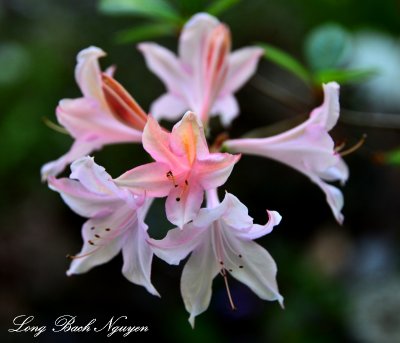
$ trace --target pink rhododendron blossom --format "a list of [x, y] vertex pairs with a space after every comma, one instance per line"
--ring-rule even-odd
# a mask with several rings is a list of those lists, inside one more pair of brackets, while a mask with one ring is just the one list
[[324, 191], [328, 203], [335, 217], [340, 224], [344, 220], [341, 212], [344, 202], [342, 192], [338, 189], [324, 181], [339, 181], [343, 184], [348, 179], [349, 173], [347, 166], [339, 154], [335, 150], [334, 142], [328, 133], [336, 124], [339, 117], [339, 85], [333, 82], [323, 86], [324, 90], [324, 101], [322, 105], [311, 112], [309, 119], [297, 127], [277, 135], [266, 138], [252, 139], [240, 139], [228, 140], [224, 144], [228, 151], [261, 156], [274, 159], [294, 168], [307, 176]]
[[72, 262], [68, 271], [67, 275], [84, 273], [96, 266], [108, 262], [122, 250], [123, 262], [122, 274], [130, 281], [136, 284], [144, 286], [151, 294], [158, 295], [150, 280], [151, 268], [153, 253], [152, 249], [147, 242], [149, 238], [147, 231], [148, 227], [143, 221], [152, 200], [147, 200], [142, 196], [138, 196], [126, 189], [117, 186], [104, 168], [96, 164], [92, 158], [84, 157], [74, 162], [71, 166], [72, 171], [69, 179], [65, 178], [57, 179], [52, 176], [48, 179], [49, 187], [59, 193], [70, 208], [80, 215], [89, 219], [83, 224], [82, 235], [84, 242], [81, 252], [77, 255], [71, 256]]
[[181, 227], [196, 216], [201, 206], [205, 190], [218, 187], [225, 183], [231, 172], [235, 163], [239, 160], [240, 155], [233, 155], [226, 153], [210, 153], [205, 138], [203, 126], [195, 114], [188, 111], [181, 120], [173, 127], [172, 132], [168, 132], [159, 126], [156, 120], [150, 116], [143, 133], [143, 148], [157, 161], [130, 170], [115, 180], [118, 185], [128, 187], [136, 192], [143, 192], [152, 197], [161, 197], [168, 196], [166, 203], [166, 214], [170, 222]]
[[198, 114], [206, 126], [210, 115], [220, 114], [222, 123], [226, 126], [238, 115], [239, 109], [236, 99], [233, 95], [254, 73], [259, 59], [263, 53], [262, 49], [255, 47], [241, 48], [230, 55], [231, 43], [230, 32], [226, 25], [220, 23], [216, 18], [204, 13], [194, 15], [186, 24], [181, 34], [179, 44], [179, 57], [175, 56], [172, 52], [155, 43], [139, 43], [139, 48], [144, 55], [149, 69], [157, 75], [164, 83], [167, 89], [167, 93], [158, 98], [152, 105], [150, 112], [157, 118], [161, 117], [173, 120], [178, 119], [187, 110], [191, 110]]
[[235, 306], [230, 294], [227, 279], [228, 273], [235, 278], [245, 284], [263, 300], [277, 300], [283, 305], [283, 298], [279, 293], [276, 280], [277, 267], [274, 261], [267, 251], [251, 240], [261, 237], [271, 232], [274, 226], [279, 224], [281, 217], [276, 211], [267, 211], [269, 219], [266, 225], [253, 224], [253, 220], [248, 214], [247, 208], [232, 194], [226, 193], [224, 200], [220, 204], [215, 188], [207, 192], [207, 208], [201, 209], [194, 221], [184, 226], [182, 231], [178, 228], [170, 230], [163, 240], [150, 240], [156, 255], [170, 264], [177, 264], [189, 254], [191, 254], [183, 270], [181, 280], [181, 292], [186, 309], [190, 314], [189, 321], [193, 327], [195, 316], [205, 311], [209, 305], [212, 292], [211, 288], [213, 279], [219, 272], [224, 277], [232, 309]]
[[42, 178], [46, 179], [49, 175], [58, 175], [70, 163], [98, 149], [107, 144], [127, 142], [140, 142], [143, 129], [147, 120], [147, 115], [127, 92], [110, 75], [111, 69], [102, 74], [97, 60], [106, 54], [98, 47], [90, 47], [81, 51], [77, 57], [77, 65], [75, 71], [75, 77], [84, 97], [76, 99], [64, 99], [60, 101], [56, 111], [58, 121], [70, 134], [74, 139], [74, 143], [68, 152], [55, 161], [50, 162], [44, 165], [41, 170]]

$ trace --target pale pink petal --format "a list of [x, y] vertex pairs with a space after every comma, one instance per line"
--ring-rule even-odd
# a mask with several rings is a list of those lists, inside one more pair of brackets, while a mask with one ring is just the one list
[[139, 50], [143, 53], [148, 68], [161, 79], [166, 86], [168, 91], [178, 95], [185, 91], [186, 80], [179, 61], [173, 53], [167, 49], [155, 43], [140, 43], [138, 46]]
[[209, 155], [208, 145], [205, 138], [204, 129], [200, 120], [193, 112], [186, 112], [181, 121], [174, 125], [171, 135], [170, 146], [171, 144], [171, 149], [177, 156], [185, 156], [189, 165], [192, 165], [196, 159], [200, 159]]
[[67, 275], [70, 276], [74, 274], [80, 274], [84, 273], [88, 271], [94, 267], [105, 263], [109, 261], [117, 255], [121, 249], [122, 244], [122, 240], [118, 237], [100, 246], [93, 245], [89, 243], [90, 238], [93, 234], [91, 229], [96, 226], [97, 222], [95, 222], [95, 225], [93, 220], [88, 220], [84, 225], [82, 229], [82, 234], [84, 243], [82, 249], [79, 254], [75, 255], [67, 272]]
[[166, 214], [169, 221], [180, 228], [181, 228], [191, 220], [195, 218], [199, 211], [203, 200], [204, 194], [204, 190], [198, 185], [194, 182], [190, 182], [183, 191], [181, 187], [173, 188], [170, 192], [166, 201]]
[[98, 216], [102, 216], [110, 214], [116, 207], [122, 204], [116, 196], [112, 197], [108, 195], [92, 193], [81, 184], [78, 181], [65, 178], [57, 179], [53, 177], [49, 177], [48, 183], [50, 189], [59, 192], [66, 204], [75, 212], [84, 217], [88, 218]]
[[169, 230], [166, 236], [161, 240], [149, 239], [149, 244], [151, 245], [154, 252], [159, 258], [170, 264], [176, 265], [194, 250], [199, 244], [205, 231], [190, 224], [186, 224], [182, 229], [177, 228]]
[[330, 185], [323, 181], [319, 178], [313, 178], [312, 181], [318, 185], [323, 191], [325, 193], [327, 202], [330, 207], [333, 214], [339, 224], [343, 224], [344, 217], [341, 211], [344, 205], [344, 198], [341, 190], [334, 186]]
[[60, 101], [56, 111], [57, 119], [60, 124], [67, 129], [70, 135], [76, 139], [88, 134], [88, 132], [93, 132], [93, 118], [104, 117], [103, 110], [98, 101], [88, 98], [78, 98], [76, 99], [64, 99]]
[[220, 22], [214, 17], [205, 13], [200, 13], [193, 16], [185, 25], [180, 36], [179, 45], [179, 55], [186, 68], [192, 71], [200, 68], [202, 62], [204, 45], [207, 39], [207, 37]]
[[130, 225], [129, 230], [124, 234], [123, 238], [122, 253], [124, 261], [122, 271], [123, 275], [130, 281], [136, 284], [143, 286], [153, 295], [160, 296], [159, 294], [152, 284], [150, 279], [151, 273], [151, 268], [153, 256], [153, 251], [147, 241], [149, 237], [147, 233], [147, 225], [135, 216], [134, 220]]
[[242, 155], [234, 155], [226, 153], [213, 153], [206, 158], [196, 161], [196, 174], [202, 186], [205, 190], [218, 187], [224, 184], [231, 173], [234, 166], [238, 161]]
[[89, 98], [93, 98], [103, 103], [103, 95], [101, 87], [101, 71], [99, 66], [98, 59], [106, 55], [104, 51], [96, 47], [92, 46], [79, 52], [77, 59], [77, 65], [75, 71], [75, 77], [78, 84], [84, 96]]
[[162, 119], [166, 119], [171, 121], [180, 120], [185, 112], [188, 110], [188, 106], [185, 100], [180, 97], [170, 93], [166, 93], [154, 101], [151, 106], [150, 111], [151, 115], [158, 120]]
[[168, 173], [170, 169], [168, 165], [158, 162], [153, 162], [135, 168], [121, 175], [121, 176], [114, 180], [115, 184], [121, 187], [127, 187], [135, 193], [144, 193], [148, 196], [153, 197], [163, 197], [167, 195], [174, 186], [172, 182], [168, 177]]
[[97, 136], [88, 136], [74, 142], [69, 151], [65, 154], [56, 160], [49, 162], [42, 166], [41, 171], [42, 181], [44, 181], [50, 176], [56, 176], [65, 169], [65, 167], [75, 160], [92, 152], [101, 148], [102, 145]]
[[323, 190], [327, 195], [327, 199], [328, 203], [331, 207], [336, 219], [341, 223], [343, 218], [340, 212], [343, 205], [343, 198], [341, 192], [335, 187], [327, 185], [322, 178], [332, 181], [339, 180], [343, 182], [348, 178], [348, 169], [341, 158], [332, 150], [324, 149], [323, 144], [319, 145], [316, 141], [313, 145], [311, 140], [309, 140], [310, 144], [306, 145], [305, 141], [296, 140], [285, 142], [281, 144], [269, 144], [267, 137], [264, 141], [256, 139], [248, 139], [229, 141], [226, 142], [226, 146], [232, 151], [262, 156], [274, 159], [287, 165], [297, 170], [307, 176]]
[[213, 116], [220, 115], [222, 125], [226, 127], [230, 125], [233, 120], [238, 116], [239, 112], [239, 107], [237, 101], [233, 95], [229, 94], [224, 96], [217, 99], [212, 109], [211, 113]]
[[310, 115], [310, 120], [316, 123], [323, 125], [327, 131], [330, 131], [336, 124], [338, 120], [340, 111], [339, 98], [339, 85], [335, 82], [331, 82], [327, 84], [323, 84], [324, 96], [324, 100], [323, 104], [319, 107], [313, 110]]
[[264, 52], [262, 48], [254, 47], [247, 47], [234, 51], [229, 57], [229, 66], [228, 73], [221, 92], [222, 96], [236, 92], [240, 88], [242, 87], [255, 72], [257, 67], [258, 62], [260, 58]]
[[211, 225], [215, 221], [220, 220], [224, 222], [224, 224], [229, 225], [231, 228], [239, 230], [248, 229], [253, 225], [253, 219], [248, 214], [247, 207], [240, 202], [238, 198], [227, 192], [223, 200], [220, 204], [217, 196], [216, 189], [212, 189], [206, 192], [207, 198], [207, 208], [201, 209], [198, 215], [194, 220], [193, 225], [197, 227], [206, 227]]
[[344, 161], [340, 156], [338, 153], [337, 156], [338, 160], [336, 164], [332, 166], [327, 169], [320, 172], [319, 174], [322, 179], [326, 181], [334, 181], [339, 180], [341, 184], [343, 186], [349, 177], [349, 169], [347, 165]]
[[280, 214], [278, 212], [274, 211], [269, 211], [267, 210], [268, 217], [268, 221], [265, 225], [253, 224], [250, 229], [250, 230], [243, 232], [237, 232], [236, 235], [241, 238], [249, 240], [251, 240], [259, 238], [271, 232], [275, 226], [279, 224], [282, 218]]
[[108, 109], [103, 108], [99, 102], [89, 98], [80, 98], [76, 99], [65, 99], [61, 100], [56, 110], [57, 118], [60, 124], [64, 126], [75, 139], [82, 139], [83, 136], [96, 135], [102, 144], [106, 144], [128, 142], [141, 142], [142, 132], [122, 123], [111, 114]]
[[253, 220], [248, 214], [248, 209], [244, 204], [240, 202], [238, 198], [232, 194], [226, 192], [225, 197], [221, 203], [221, 206], [225, 206], [226, 210], [224, 214], [221, 219], [223, 223], [233, 229], [241, 231], [248, 229], [250, 229], [253, 224]]
[[70, 178], [79, 181], [81, 185], [94, 194], [113, 196], [116, 196], [120, 191], [114, 183], [111, 176], [105, 171], [105, 168], [95, 163], [93, 157], [86, 156], [75, 161], [71, 166], [71, 171]]
[[278, 300], [283, 307], [283, 298], [279, 292], [276, 280], [277, 267], [273, 259], [267, 251], [255, 242], [248, 240], [243, 240], [232, 234], [228, 229], [223, 230], [225, 258], [224, 263], [227, 270], [229, 270], [231, 275], [246, 285], [263, 300]]
[[180, 159], [171, 151], [170, 144], [170, 133], [162, 128], [155, 119], [149, 115], [148, 120], [143, 132], [143, 137], [142, 139], [144, 148], [156, 161], [165, 163], [169, 165], [180, 165], [181, 163]]
[[195, 317], [203, 312], [208, 308], [211, 298], [212, 290], [211, 288], [213, 279], [219, 273], [219, 267], [216, 260], [210, 238], [203, 241], [191, 255], [184, 267], [181, 279], [181, 291], [186, 310], [190, 313], [189, 321], [193, 328]]

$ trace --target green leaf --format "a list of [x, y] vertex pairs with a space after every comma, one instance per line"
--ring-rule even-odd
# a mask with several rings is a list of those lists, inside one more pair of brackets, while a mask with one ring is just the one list
[[264, 57], [269, 60], [290, 72], [294, 74], [308, 84], [311, 82], [311, 78], [310, 74], [306, 68], [298, 61], [293, 57], [287, 53], [275, 47], [261, 42], [260, 47], [264, 49]]
[[342, 70], [331, 69], [329, 70], [322, 70], [314, 74], [314, 79], [316, 84], [326, 83], [328, 82], [335, 81], [342, 84], [349, 83], [354, 83], [364, 81], [369, 78], [375, 76], [378, 72], [374, 69], [358, 69], [346, 70], [342, 69]]
[[107, 14], [116, 15], [135, 15], [142, 16], [167, 22], [178, 24], [182, 24], [182, 19], [177, 12], [167, 1], [163, 0], [100, 0], [99, 10]]
[[177, 2], [181, 13], [183, 13], [186, 15], [190, 16], [195, 13], [199, 12], [204, 11], [204, 0], [178, 0]]
[[349, 58], [351, 50], [351, 38], [348, 32], [338, 24], [334, 23], [328, 23], [318, 27], [312, 31], [307, 37], [304, 44], [305, 56], [309, 65], [313, 70], [334, 69], [342, 65]]
[[396, 165], [400, 165], [400, 148], [396, 150], [390, 152], [385, 155], [385, 159], [386, 163]]
[[116, 35], [116, 41], [121, 44], [130, 43], [146, 40], [169, 35], [173, 35], [175, 31], [175, 27], [170, 24], [158, 24], [152, 23], [154, 24], [146, 24], [138, 26], [133, 28], [118, 32]]
[[220, 14], [224, 12], [235, 5], [242, 0], [216, 0], [218, 1], [213, 1], [211, 5], [207, 7], [205, 11], [215, 16]]

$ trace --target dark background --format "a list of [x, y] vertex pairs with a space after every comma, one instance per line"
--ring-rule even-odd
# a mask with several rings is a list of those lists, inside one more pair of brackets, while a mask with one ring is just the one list
[[[370, 49], [350, 53], [345, 63], [356, 67], [368, 59], [380, 64], [379, 74], [368, 82], [341, 87], [342, 119], [333, 133], [335, 140], [353, 144], [365, 133], [369, 136], [363, 147], [345, 159], [350, 168], [351, 177], [345, 188], [344, 226], [340, 226], [334, 221], [322, 192], [305, 177], [278, 163], [255, 157], [243, 157], [224, 187], [246, 204], [256, 223], [265, 223], [265, 208], [279, 211], [284, 219], [273, 233], [259, 240], [277, 261], [279, 288], [285, 299], [285, 311], [278, 304], [261, 301], [246, 287], [233, 279], [230, 286], [239, 311], [230, 312], [222, 278], [214, 280], [212, 301], [208, 311], [197, 317], [195, 331], [190, 328], [179, 290], [180, 267], [172, 267], [155, 258], [152, 279], [162, 298], [153, 297], [142, 288], [128, 282], [121, 274], [122, 261], [120, 257], [81, 276], [65, 277], [69, 262], [64, 255], [79, 251], [81, 245], [80, 228], [83, 221], [65, 206], [59, 196], [40, 182], [40, 165], [59, 156], [69, 149], [71, 139], [48, 128], [43, 122], [43, 116], [55, 122], [54, 110], [60, 98], [73, 98], [81, 95], [73, 79], [76, 52], [90, 45], [97, 45], [109, 53], [102, 61], [103, 68], [113, 63], [118, 66], [116, 77], [146, 110], [152, 101], [164, 91], [163, 85], [146, 67], [134, 44], [117, 44], [114, 36], [118, 32], [144, 21], [134, 17], [113, 17], [100, 13], [94, 0], [60, 0], [56, 1], [2, 0], [0, 4], [0, 155], [1, 194], [0, 205], [0, 342], [28, 342], [34, 339], [30, 333], [8, 334], [13, 318], [21, 314], [35, 315], [35, 325], [48, 325], [48, 331], [57, 317], [64, 314], [77, 315], [77, 324], [84, 325], [94, 317], [103, 324], [113, 316], [127, 315], [129, 325], [148, 325], [150, 330], [147, 334], [133, 334], [124, 340], [147, 342], [156, 337], [163, 342], [400, 342], [399, 210], [400, 184], [400, 166], [384, 163], [382, 154], [400, 146], [400, 86], [399, 1], [389, 0], [380, 2], [348, 0], [295, 0], [242, 1], [219, 18], [231, 26], [234, 48], [266, 41], [292, 54], [305, 64], [304, 42], [311, 31], [328, 22], [340, 25], [351, 35], [354, 46], [361, 35]], [[310, 89], [294, 76], [270, 62], [262, 60], [256, 76], [238, 94], [242, 115], [232, 124], [231, 137], [237, 137], [252, 129], [307, 113], [322, 101], [318, 89]], [[96, 161], [115, 176], [149, 159], [138, 145], [108, 146], [96, 155]], [[47, 332], [34, 340], [43, 342], [81, 342], [106, 340], [104, 334], [54, 334]], [[163, 203], [160, 199], [148, 219], [152, 236], [161, 236], [168, 226], [164, 218]], [[156, 40], [176, 51], [177, 36]], [[270, 82], [277, 87], [280, 101], [270, 93]]]

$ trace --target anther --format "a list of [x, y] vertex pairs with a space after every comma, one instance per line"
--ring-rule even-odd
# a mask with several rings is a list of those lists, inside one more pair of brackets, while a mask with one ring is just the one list
[[178, 185], [175, 180], [175, 178], [171, 170], [166, 173], [166, 177], [170, 180], [171, 180], [175, 188], [179, 187], [178, 186]]

